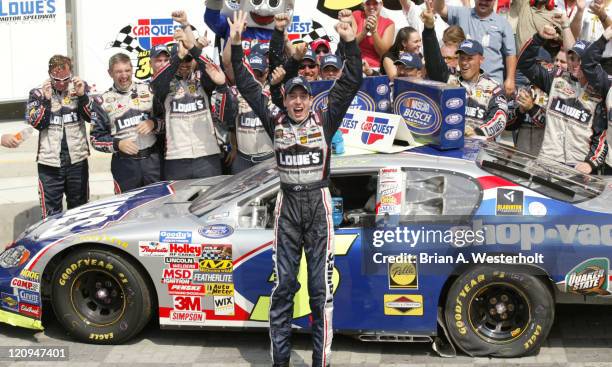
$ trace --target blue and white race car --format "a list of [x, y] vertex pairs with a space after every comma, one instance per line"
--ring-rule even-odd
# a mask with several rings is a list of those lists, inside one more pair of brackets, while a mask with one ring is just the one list
[[[611, 292], [609, 259], [612, 254], [612, 188], [605, 181], [546, 160], [535, 158], [495, 143], [468, 141], [462, 150], [443, 152], [424, 146], [402, 153], [336, 157], [332, 160], [331, 191], [335, 199], [334, 331], [369, 341], [433, 341], [438, 351], [449, 352], [454, 345], [470, 355], [512, 357], [537, 352], [553, 325], [556, 302], [606, 302]], [[81, 206], [31, 226], [0, 254], [0, 321], [20, 327], [42, 329], [42, 312], [53, 312], [66, 331], [79, 341], [104, 344], [123, 343], [136, 335], [155, 316], [163, 328], [232, 329], [267, 328], [269, 297], [272, 285], [273, 210], [280, 184], [274, 162], [269, 160], [236, 176], [176, 182], [163, 182]], [[310, 328], [305, 262], [302, 258], [294, 309], [294, 328], [306, 331]]]

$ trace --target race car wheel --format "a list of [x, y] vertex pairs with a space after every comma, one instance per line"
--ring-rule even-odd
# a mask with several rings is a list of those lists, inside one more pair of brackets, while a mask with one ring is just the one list
[[463, 274], [451, 285], [446, 302], [445, 315], [447, 327], [454, 342], [469, 355], [478, 356], [515, 357], [537, 352], [549, 333], [554, 320], [554, 301], [551, 292], [543, 282], [533, 275], [527, 274], [511, 267], [494, 267], [482, 266]]
[[61, 261], [54, 273], [52, 283], [52, 305], [57, 318], [65, 329], [74, 337], [81, 341], [99, 344], [119, 344], [129, 339], [139, 332], [149, 322], [152, 312], [150, 293], [145, 280], [135, 265], [127, 258], [108, 251], [97, 249], [80, 249], [70, 254]]

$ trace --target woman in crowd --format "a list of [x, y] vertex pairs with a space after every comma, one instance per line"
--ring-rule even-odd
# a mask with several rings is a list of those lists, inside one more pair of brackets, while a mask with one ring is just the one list
[[381, 74], [388, 75], [391, 80], [395, 79], [397, 76], [397, 68], [394, 63], [398, 60], [401, 53], [421, 54], [422, 43], [421, 36], [415, 28], [411, 27], [403, 27], [398, 33], [394, 42], [389, 51], [384, 54], [382, 58]]
[[363, 59], [368, 63], [371, 68], [379, 69], [381, 66], [381, 58], [389, 49], [393, 42], [393, 36], [395, 33], [395, 25], [391, 20], [380, 15], [383, 6], [381, 0], [364, 0], [363, 5], [363, 9], [353, 11], [351, 23], [357, 38], [357, 42], [361, 51]]

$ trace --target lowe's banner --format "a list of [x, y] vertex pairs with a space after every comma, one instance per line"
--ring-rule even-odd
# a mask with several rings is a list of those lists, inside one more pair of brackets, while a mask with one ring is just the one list
[[[357, 95], [353, 100], [349, 109], [388, 113], [391, 109], [389, 80], [387, 76], [377, 76], [375, 77], [368, 77], [364, 78], [362, 85]], [[334, 81], [313, 81], [311, 85], [314, 98], [313, 103], [313, 108], [318, 109], [323, 109], [327, 108], [329, 92], [333, 85]]]
[[41, 85], [47, 77], [47, 61], [55, 54], [67, 54], [66, 17], [65, 0], [0, 0], [0, 42], [7, 51], [0, 60], [0, 65], [2, 85], [0, 89], [0, 103], [23, 100], [27, 98], [29, 90]]

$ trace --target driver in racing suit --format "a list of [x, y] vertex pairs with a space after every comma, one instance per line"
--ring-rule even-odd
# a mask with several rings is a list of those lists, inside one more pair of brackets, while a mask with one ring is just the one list
[[[262, 93], [262, 89], [242, 63], [241, 33], [246, 16], [240, 11], [231, 23], [232, 65], [236, 78], [237, 88], [260, 119], [273, 144], [281, 183], [281, 190], [277, 198], [275, 214], [275, 239], [273, 245], [275, 284], [271, 294], [270, 319], [271, 353], [274, 366], [285, 366], [289, 364], [291, 349], [290, 341], [294, 294], [297, 289], [296, 279], [303, 247], [306, 256], [308, 273], [308, 284], [312, 314], [313, 352], [313, 366], [329, 366], [332, 335], [333, 288], [331, 279], [334, 258], [333, 229], [329, 183], [330, 151], [331, 141], [362, 82], [360, 51], [355, 41], [355, 36], [345, 14], [336, 27], [346, 51], [346, 65], [342, 77], [338, 79], [329, 93], [329, 110], [311, 110], [312, 97], [310, 83], [302, 77], [291, 78], [285, 84], [284, 111], [269, 105], [269, 98]], [[275, 36], [280, 38], [290, 20], [286, 14], [276, 14]]]
[[583, 41], [578, 41], [568, 52], [568, 71], [554, 68], [551, 72], [535, 61], [539, 50], [546, 40], [555, 37], [555, 31], [544, 27], [539, 33], [535, 34], [531, 40], [526, 43], [520, 56], [517, 67], [533, 84], [550, 95], [547, 106], [546, 126], [540, 154], [556, 161], [573, 166], [581, 172], [587, 174], [595, 170], [603, 163], [607, 150], [605, 129], [607, 125], [605, 111], [602, 98], [599, 92], [587, 84], [587, 80], [580, 68], [581, 60], [585, 53], [588, 44]]

